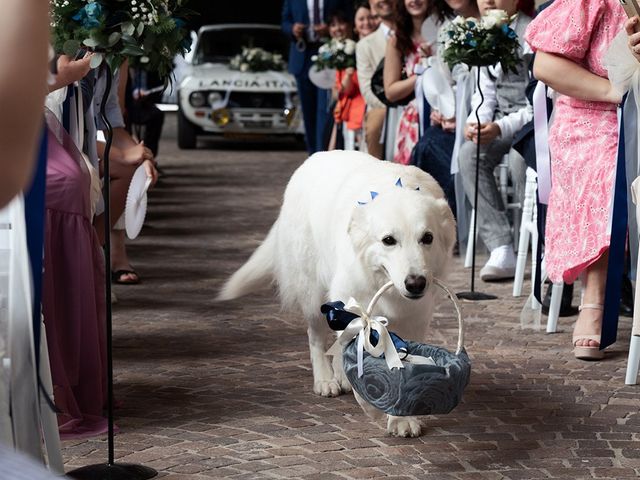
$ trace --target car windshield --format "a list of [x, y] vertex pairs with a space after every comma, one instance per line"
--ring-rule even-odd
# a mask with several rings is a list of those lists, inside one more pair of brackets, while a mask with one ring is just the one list
[[228, 28], [216, 30], [209, 30], [201, 32], [193, 59], [194, 64], [212, 63], [221, 62], [226, 63], [233, 57], [241, 52], [242, 47], [259, 47], [271, 53], [281, 53], [286, 61], [288, 51], [286, 38], [278, 28], [244, 28]]

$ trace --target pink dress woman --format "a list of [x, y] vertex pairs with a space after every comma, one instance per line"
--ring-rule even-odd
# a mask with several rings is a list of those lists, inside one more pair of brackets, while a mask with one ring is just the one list
[[[616, 165], [616, 155], [618, 136], [616, 105], [610, 103], [594, 102], [559, 96], [554, 107], [554, 118], [548, 138], [552, 161], [552, 189], [550, 195], [545, 240], [546, 250], [545, 259], [551, 281], [572, 283], [584, 269], [593, 263], [608, 249], [610, 241], [609, 219]], [[606, 78], [607, 74], [601, 59], [613, 39], [623, 28], [627, 16], [617, 0], [557, 0], [542, 12], [529, 24], [525, 38], [533, 49], [565, 57], [581, 65], [593, 73]]]
[[97, 435], [106, 432], [107, 422], [103, 415], [106, 398], [106, 357], [104, 289], [104, 260], [97, 235], [91, 222], [90, 199], [90, 175], [82, 157], [72, 140], [52, 113], [47, 111], [48, 135], [48, 155], [46, 181], [46, 208], [44, 254], [43, 296], [42, 303], [54, 390], [54, 402], [59, 409], [58, 420], [61, 439]]
[[[411, 154], [414, 147], [418, 141], [419, 133], [419, 117], [416, 98], [414, 99], [405, 106], [401, 117], [398, 123], [395, 146], [394, 162], [406, 165], [411, 162]], [[420, 61], [420, 55], [418, 51], [419, 44], [414, 44], [414, 50], [405, 57], [404, 69], [407, 77], [411, 76], [414, 70], [414, 66]]]

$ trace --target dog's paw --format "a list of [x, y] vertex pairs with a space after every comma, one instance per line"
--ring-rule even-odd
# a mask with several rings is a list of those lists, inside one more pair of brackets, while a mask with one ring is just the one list
[[324, 397], [335, 397], [341, 394], [342, 390], [340, 385], [336, 379], [333, 379], [329, 381], [314, 381], [314, 393], [315, 393]]
[[352, 391], [352, 387], [349, 381], [345, 375], [344, 374], [334, 379], [340, 386], [342, 392], [345, 393], [349, 393]]
[[421, 435], [421, 422], [415, 417], [398, 417], [389, 415], [387, 422], [387, 433], [393, 436], [400, 437], [417, 437]]

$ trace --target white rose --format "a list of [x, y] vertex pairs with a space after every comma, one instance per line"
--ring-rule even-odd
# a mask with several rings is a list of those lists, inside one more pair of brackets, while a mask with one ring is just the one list
[[346, 43], [344, 50], [347, 55], [351, 55], [355, 52], [356, 44], [353, 40], [347, 40]]
[[463, 17], [459, 15], [453, 19], [452, 24], [457, 25], [464, 25], [466, 21], [467, 20]]
[[250, 66], [246, 63], [242, 63], [240, 66], [240, 70], [241, 72], [245, 72], [248, 71], [249, 67]]
[[492, 9], [487, 11], [483, 18], [483, 22], [486, 22], [487, 19], [491, 19], [492, 26], [501, 26], [504, 24], [508, 24], [510, 19], [506, 11], [499, 9]]

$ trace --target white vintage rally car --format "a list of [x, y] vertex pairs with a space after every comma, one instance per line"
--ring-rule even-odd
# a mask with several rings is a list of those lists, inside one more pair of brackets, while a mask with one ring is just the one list
[[304, 134], [302, 118], [295, 80], [286, 70], [251, 71], [247, 66], [238, 65], [236, 56], [257, 47], [284, 59], [288, 51], [287, 41], [278, 26], [258, 24], [226, 24], [205, 26], [200, 29], [187, 75], [180, 83], [178, 93], [178, 144], [181, 149], [196, 148], [198, 135], [217, 135], [234, 139], [242, 139], [252, 136], [261, 138], [286, 135], [300, 137]]

